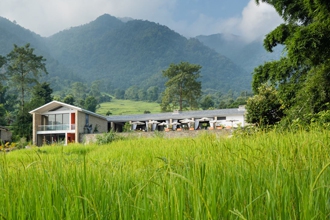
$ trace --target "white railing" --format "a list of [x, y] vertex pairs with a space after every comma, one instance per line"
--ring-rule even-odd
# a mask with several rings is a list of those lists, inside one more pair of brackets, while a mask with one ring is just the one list
[[55, 125], [39, 125], [38, 127], [38, 131], [49, 131], [66, 130], [75, 130], [75, 124], [59, 124]]

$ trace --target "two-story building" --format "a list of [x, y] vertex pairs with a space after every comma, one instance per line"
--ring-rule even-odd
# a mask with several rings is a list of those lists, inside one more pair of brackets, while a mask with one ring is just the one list
[[29, 112], [33, 115], [33, 144], [40, 146], [45, 144], [49, 144], [57, 142], [61, 142], [65, 144], [72, 142], [78, 142], [80, 134], [91, 133], [96, 131], [101, 132], [108, 132], [108, 123], [106, 117], [81, 108], [71, 105], [57, 101], [53, 101]]

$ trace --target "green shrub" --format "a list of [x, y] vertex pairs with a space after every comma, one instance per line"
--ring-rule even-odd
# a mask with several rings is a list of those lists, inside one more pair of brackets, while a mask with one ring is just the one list
[[112, 142], [116, 140], [117, 139], [119, 139], [119, 137], [115, 132], [111, 131], [110, 132], [101, 134], [100, 135], [96, 135], [96, 143], [100, 145], [107, 144]]

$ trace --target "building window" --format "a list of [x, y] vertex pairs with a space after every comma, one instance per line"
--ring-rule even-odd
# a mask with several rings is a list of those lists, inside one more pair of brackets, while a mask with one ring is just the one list
[[89, 115], [87, 113], [85, 116], [85, 125], [89, 125]]

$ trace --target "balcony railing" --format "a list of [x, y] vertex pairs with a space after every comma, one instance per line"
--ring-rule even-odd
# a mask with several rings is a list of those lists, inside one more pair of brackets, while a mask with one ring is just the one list
[[38, 127], [38, 131], [50, 131], [67, 130], [75, 130], [75, 124], [59, 124], [55, 125], [39, 125]]

